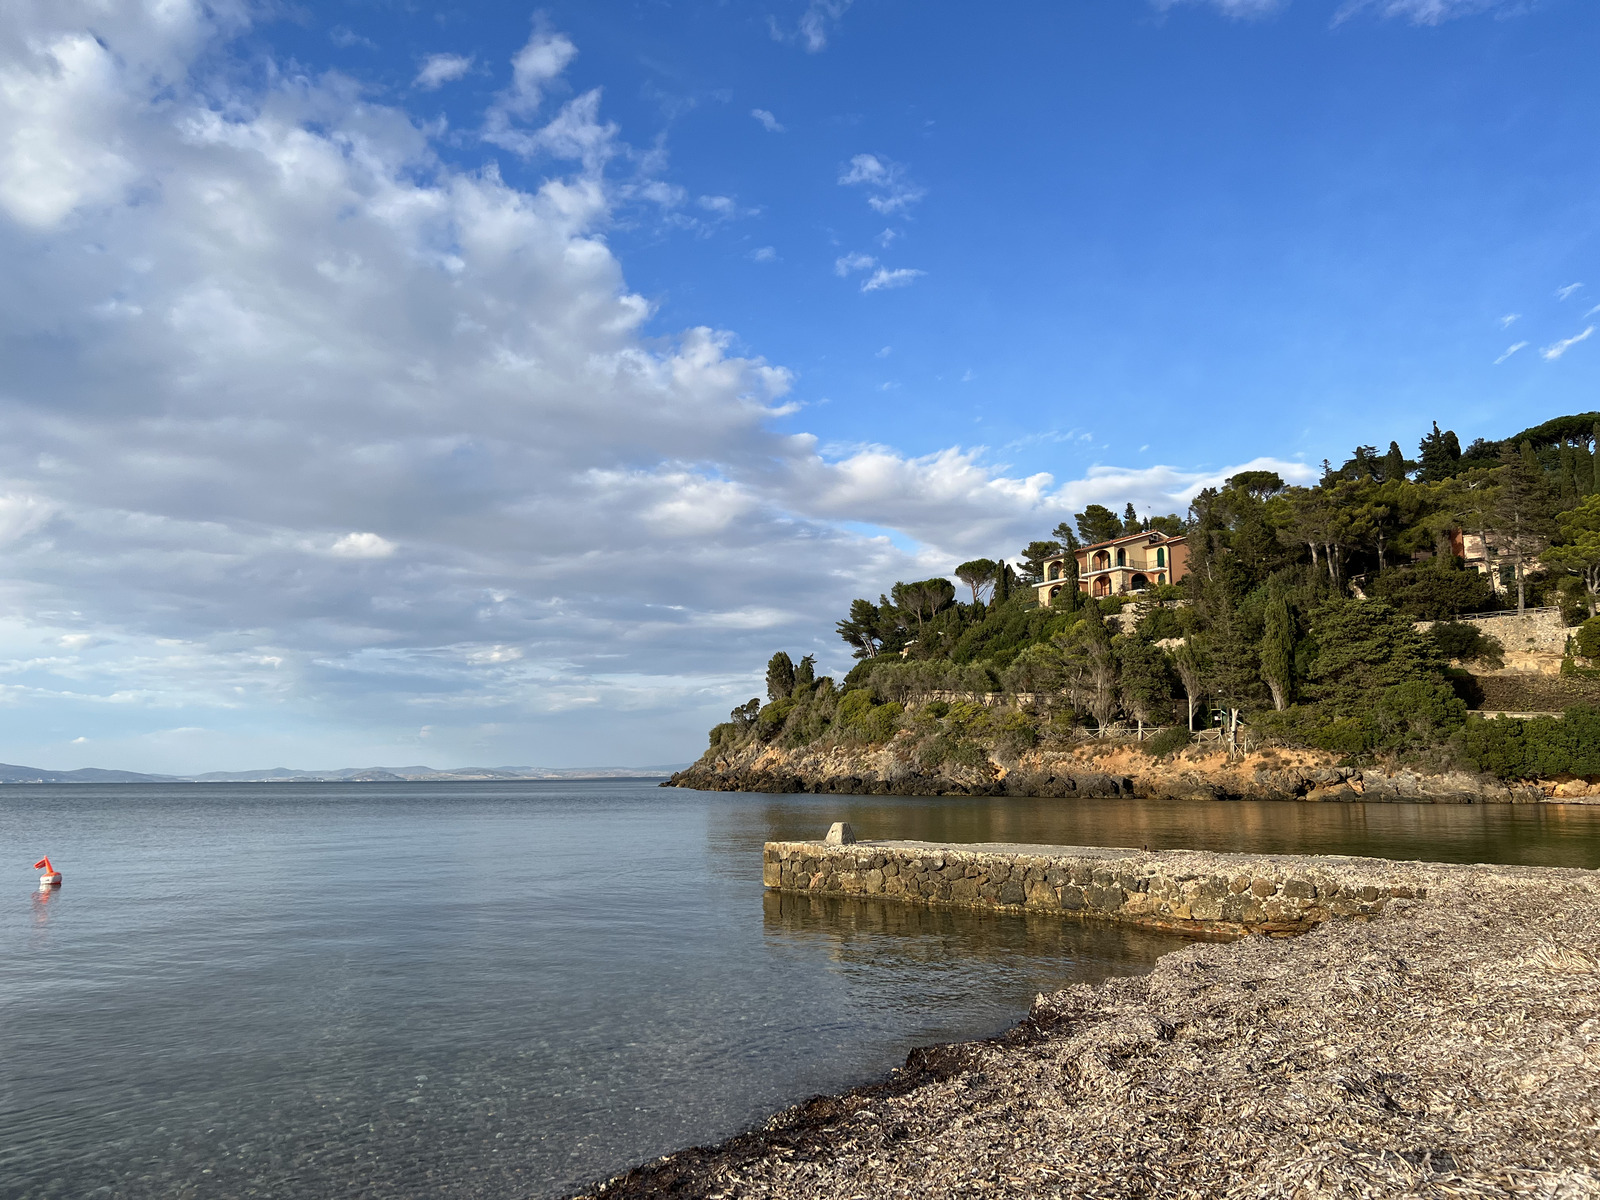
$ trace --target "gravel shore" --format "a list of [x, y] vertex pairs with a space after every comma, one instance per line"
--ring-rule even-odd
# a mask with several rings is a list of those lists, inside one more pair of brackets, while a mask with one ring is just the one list
[[955, 1196], [1076, 1197], [1600, 1197], [1600, 873], [1567, 869], [1407, 864], [1426, 898], [1394, 901], [1373, 921], [1331, 921], [1300, 937], [1193, 945], [1160, 958], [1151, 974], [1041, 995], [1024, 1021], [1000, 1039], [918, 1050], [888, 1079], [839, 1096], [814, 1098], [719, 1146], [685, 1150], [637, 1168], [582, 1193], [586, 1200], [674, 1196], [824, 1198]]

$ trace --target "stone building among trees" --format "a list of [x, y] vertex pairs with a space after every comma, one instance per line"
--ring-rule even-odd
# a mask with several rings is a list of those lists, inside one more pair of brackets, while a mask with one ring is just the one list
[[[1187, 574], [1189, 553], [1186, 537], [1149, 529], [1065, 551], [1041, 563], [1043, 577], [1037, 588], [1039, 604], [1046, 606], [1075, 576], [1079, 591], [1095, 597], [1138, 593], [1155, 586], [1179, 582]], [[1076, 558], [1076, 572], [1069, 561]]]

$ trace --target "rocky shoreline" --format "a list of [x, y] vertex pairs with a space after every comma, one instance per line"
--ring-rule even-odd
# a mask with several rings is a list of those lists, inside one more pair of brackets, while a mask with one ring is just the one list
[[1328, 752], [1267, 748], [1231, 762], [1224, 751], [1192, 747], [1158, 760], [1128, 742], [1081, 746], [1070, 750], [1029, 751], [1008, 760], [991, 754], [982, 764], [944, 763], [928, 771], [892, 741], [884, 745], [785, 748], [756, 745], [730, 757], [702, 759], [661, 785], [714, 791], [923, 796], [1107, 797], [1112, 796], [1194, 800], [1277, 800], [1318, 802], [1523, 803], [1600, 800], [1600, 785], [1578, 780], [1507, 782], [1490, 776], [1458, 771], [1430, 774], [1402, 767], [1350, 767]]
[[836, 1096], [814, 1098], [727, 1142], [668, 1155], [582, 1192], [583, 1200], [700, 1197], [834, 1198], [939, 1196], [1502, 1197], [1600, 1197], [1600, 872], [1557, 868], [1460, 866], [1345, 859], [1404, 879], [1414, 895], [1391, 899], [1371, 920], [1329, 920], [1300, 936], [1196, 944], [1163, 956], [1149, 974], [1040, 995], [1024, 1022], [997, 1039], [916, 1050], [891, 1078]]

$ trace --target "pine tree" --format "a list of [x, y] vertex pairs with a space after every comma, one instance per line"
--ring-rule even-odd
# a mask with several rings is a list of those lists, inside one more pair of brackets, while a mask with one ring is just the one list
[[1171, 715], [1171, 685], [1163, 655], [1148, 638], [1132, 635], [1117, 639], [1120, 671], [1119, 689], [1124, 709], [1132, 715], [1138, 724], [1138, 738], [1142, 741], [1145, 723], [1157, 724]]
[[1523, 441], [1520, 452], [1508, 445], [1502, 448], [1495, 501], [1490, 515], [1497, 547], [1511, 558], [1516, 582], [1519, 614], [1525, 613], [1526, 591], [1526, 565], [1547, 546], [1551, 523], [1548, 512], [1548, 492], [1542, 470], [1529, 442]]

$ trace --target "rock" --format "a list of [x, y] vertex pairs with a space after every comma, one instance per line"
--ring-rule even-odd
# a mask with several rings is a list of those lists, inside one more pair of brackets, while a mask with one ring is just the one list
[[854, 844], [857, 840], [851, 825], [847, 822], [835, 822], [830, 828], [824, 840], [826, 845], [843, 845]]

